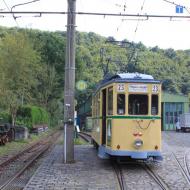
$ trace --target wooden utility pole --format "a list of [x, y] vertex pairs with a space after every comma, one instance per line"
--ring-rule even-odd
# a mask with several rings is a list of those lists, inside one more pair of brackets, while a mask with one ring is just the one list
[[67, 36], [66, 51], [65, 74], [64, 98], [64, 163], [70, 163], [74, 162], [74, 113], [75, 109], [74, 106], [75, 78], [75, 20], [76, 4], [76, 0], [68, 0], [68, 6], [67, 27], [67, 33], [66, 38]]

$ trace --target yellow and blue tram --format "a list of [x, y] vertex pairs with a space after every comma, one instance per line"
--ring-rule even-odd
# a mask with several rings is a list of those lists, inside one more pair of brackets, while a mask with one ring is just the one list
[[120, 156], [129, 157], [133, 159], [147, 159], [152, 158], [156, 160], [162, 160], [161, 149], [161, 83], [159, 80], [155, 80], [151, 75], [136, 73], [121, 73], [123, 74], [118, 74], [111, 77], [101, 83], [94, 94], [92, 100], [92, 111], [93, 125], [92, 136], [93, 142], [98, 148], [98, 155], [102, 158], [108, 158], [111, 156]]

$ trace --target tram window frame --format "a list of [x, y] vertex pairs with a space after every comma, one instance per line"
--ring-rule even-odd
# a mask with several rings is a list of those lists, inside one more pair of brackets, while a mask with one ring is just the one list
[[96, 93], [96, 118], [98, 115], [98, 95]]
[[[149, 107], [149, 98], [148, 94], [129, 94], [128, 99], [128, 114], [131, 115], [148, 115], [149, 111], [148, 113]], [[139, 107], [142, 107], [143, 109], [140, 110]], [[144, 107], [144, 103], [147, 106], [145, 107]], [[140, 102], [140, 105], [138, 105], [139, 103], [137, 102]], [[136, 104], [135, 102], [136, 100]]]
[[107, 108], [107, 114], [109, 115], [113, 115], [113, 86], [112, 86], [108, 88], [108, 93], [107, 98], [108, 96], [108, 100], [107, 103], [108, 101]]
[[97, 115], [96, 113], [98, 112], [96, 112], [97, 108], [97, 99], [95, 94], [95, 98], [94, 111], [95, 118]]
[[97, 98], [97, 116], [100, 116], [100, 93], [98, 93]]
[[[159, 96], [156, 94], [152, 94], [151, 99], [151, 114], [154, 115], [158, 115], [159, 111]], [[155, 99], [153, 103], [153, 97], [156, 97], [157, 99], [156, 101]], [[155, 113], [152, 112], [156, 111], [155, 112]]]
[[94, 117], [94, 106], [95, 108], [94, 103], [94, 98], [93, 96], [91, 108], [92, 110], [92, 114]]
[[[117, 94], [117, 111], [117, 115], [125, 115], [126, 109], [126, 101], [125, 94], [121, 93], [119, 94]], [[118, 99], [119, 96], [123, 96], [124, 97], [120, 99], [124, 102], [120, 102], [119, 101], [119, 97]], [[120, 103], [120, 105], [118, 104]]]

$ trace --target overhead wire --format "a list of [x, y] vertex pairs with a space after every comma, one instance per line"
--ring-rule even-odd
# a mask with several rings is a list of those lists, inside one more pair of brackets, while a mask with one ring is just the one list
[[12, 5], [11, 12], [12, 10], [12, 9], [18, 6], [20, 6], [30, 4], [41, 0], [33, 0], [31, 1], [30, 1], [22, 3], [16, 4], [13, 6]]
[[[124, 9], [123, 10], [122, 12], [125, 13], [126, 11], [127, 6], [126, 5], [126, 0], [125, 1], [124, 5], [114, 4], [117, 6]], [[117, 33], [119, 31], [120, 27], [121, 27], [124, 20], [124, 19], [125, 18], [121, 19], [121, 21], [118, 27], [117, 28]]]
[[[139, 24], [141, 20], [138, 18], [137, 23], [135, 30], [134, 38], [133, 42], [135, 39], [136, 35], [139, 25]], [[141, 16], [145, 3], [146, 0], [143, 0], [142, 6], [141, 7], [140, 14]], [[147, 18], [148, 18], [148, 17], [147, 16]]]
[[[86, 9], [83, 7], [85, 7], [84, 4], [85, 4], [84, 0], [81, 0], [80, 5], [83, 11], [84, 10]], [[82, 22], [83, 22], [85, 26], [88, 25], [87, 19], [88, 18], [84, 17]]]
[[[131, 62], [132, 56], [133, 58], [134, 50], [135, 52], [133, 41], [131, 44], [129, 41], [130, 46], [128, 46], [133, 48], [133, 52], [132, 52], [130, 57], [129, 55], [128, 62], [128, 63]], [[124, 4], [125, 5], [118, 5], [118, 4], [116, 5], [122, 8], [123, 8], [123, 14], [127, 13], [126, 12], [127, 7], [126, 4], [126, 0]], [[129, 19], [127, 19], [123, 16], [123, 18], [122, 18], [120, 23], [118, 27], [117, 28], [117, 33], [125, 20], [126, 21]]]
[[[11, 8], [11, 12], [13, 12], [13, 9], [16, 7], [25, 5], [30, 4], [41, 0], [32, 0], [27, 2], [26, 2], [13, 5]], [[17, 18], [21, 18], [23, 16], [18, 16], [16, 17], [13, 13], [13, 17], [14, 17], [16, 21]], [[34, 17], [41, 17], [41, 14], [36, 15], [38, 16], [31, 16]]]
[[165, 2], [173, 5], [183, 7], [190, 15], [190, 9], [189, 11], [190, 8], [186, 6], [180, 4], [167, 0], [161, 0]]
[[174, 2], [167, 0], [161, 0], [170, 4], [172, 4], [178, 6], [184, 7], [184, 6]]
[[[41, 0], [32, 0], [27, 2], [21, 3], [14, 5], [10, 8], [6, 2], [7, 1], [3, 0], [4, 3], [9, 12], [12, 16], [18, 28], [19, 26], [19, 25], [17, 21], [17, 18], [20, 18], [24, 16], [16, 16], [14, 15], [18, 12], [15, 13], [13, 10], [15, 7], [29, 4], [39, 1]], [[31, 17], [41, 17], [41, 13], [37, 13], [39, 14], [34, 16], [28, 16]], [[2, 15], [0, 17], [4, 17], [3, 18], [6, 16]], [[4, 14], [1, 12], [0, 12], [0, 13]], [[4, 10], [3, 12], [5, 12]], [[22, 12], [21, 13], [22, 15]]]
[[[126, 14], [127, 5], [126, 0], [125, 1], [124, 5], [119, 6], [122, 7], [124, 12], [122, 13], [116, 13], [90, 12], [76, 12], [74, 13], [78, 15], [97, 16], [102, 16], [119, 17], [123, 17], [122, 20], [121, 24], [117, 27], [117, 31], [119, 31], [119, 29], [121, 26], [124, 19], [128, 17], [128, 20], [130, 20], [134, 21], [138, 16], [137, 24], [135, 29], [135, 33], [134, 38], [134, 40], [139, 26], [140, 21], [145, 21], [149, 19], [150, 18], [169, 18], [171, 22], [172, 21], [176, 21], [175, 20], [172, 19], [190, 19], [190, 16], [186, 15], [162, 15], [140, 14]], [[17, 26], [19, 26], [18, 22], [17, 22], [16, 18], [25, 17], [22, 15], [31, 14], [38, 14], [30, 17], [40, 17], [44, 14], [69, 14], [69, 12], [49, 11], [13, 11], [12, 9], [16, 7], [17, 6], [23, 5], [36, 2], [41, 0], [34, 0], [24, 3], [22, 3], [15, 5], [10, 9], [5, 0], [3, 0], [3, 1], [6, 6], [8, 10], [9, 11], [0, 11], [0, 17], [2, 18], [7, 17], [4, 15], [11, 14]], [[188, 12], [190, 15], [189, 9], [188, 11], [189, 8], [185, 6], [177, 4], [177, 3], [169, 1], [170, 0], [161, 0], [174, 5], [176, 5], [183, 6]], [[142, 5], [141, 8], [141, 12], [142, 12], [145, 2], [145, 0], [144, 0]], [[14, 16], [17, 15], [20, 14], [19, 16]], [[181, 21], [182, 20], [177, 20], [177, 21]]]
[[[133, 58], [135, 54], [136, 56], [137, 51], [136, 53], [136, 47], [133, 43], [133, 49], [131, 55], [128, 60], [128, 63], [132, 63], [131, 62]], [[137, 21], [137, 24], [134, 32], [134, 36], [132, 42], [136, 41], [135, 40], [135, 39], [138, 29], [140, 22], [141, 21], [143, 20], [139, 18], [141, 17], [139, 17]], [[147, 0], [143, 0], [143, 1], [140, 11], [140, 15], [141, 15], [144, 8], [145, 2]], [[147, 19], [148, 21], [148, 16]]]
[[[190, 17], [190, 16], [187, 16], [169, 15], [147, 14], [124, 14], [112, 13], [94, 12], [73, 12], [74, 14], [79, 15], [97, 16], [102, 16], [119, 17], [138, 17], [147, 18], [174, 18], [189, 19]], [[32, 14], [65, 14], [65, 15], [69, 14], [69, 12], [63, 11], [11, 11], [0, 11], [0, 14]]]
[[[11, 10], [5, 0], [3, 0], [4, 3], [9, 12], [11, 12]], [[12, 13], [12, 16], [17, 26], [18, 28], [19, 26], [19, 25], [14, 15], [14, 13]]]

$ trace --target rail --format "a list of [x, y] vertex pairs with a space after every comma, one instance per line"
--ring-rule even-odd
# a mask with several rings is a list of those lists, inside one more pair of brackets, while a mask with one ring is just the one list
[[[171, 149], [171, 153], [173, 157], [177, 164], [177, 165], [181, 172], [184, 177], [189, 185], [190, 185], [190, 171], [188, 166], [187, 157], [187, 152], [188, 154], [187, 150], [183, 155], [183, 166], [182, 164], [178, 158], [177, 157], [176, 153], [174, 153]], [[171, 139], [174, 141], [179, 145], [179, 144], [183, 146], [184, 148], [185, 144], [180, 141], [180, 142], [177, 140], [173, 138]], [[171, 136], [167, 134], [164, 134], [167, 136], [171, 138]]]
[[152, 177], [152, 180], [153, 178], [155, 182], [159, 185], [162, 190], [169, 190], [169, 188], [167, 184], [158, 176], [160, 175], [158, 175], [151, 169], [147, 163], [142, 163], [141, 165], [145, 171], [146, 171], [148, 175]]
[[58, 133], [57, 131], [56, 133], [52, 135], [51, 133], [48, 137], [49, 138], [44, 139], [39, 142], [35, 143], [31, 146], [20, 152], [16, 155], [6, 160], [5, 162], [1, 163], [0, 188], [1, 189], [3, 190], [8, 189], [15, 189], [13, 184], [12, 186], [11, 184], [15, 183], [15, 180], [19, 178], [29, 167], [31, 167], [34, 162], [41, 156], [52, 146], [54, 141], [56, 141], [60, 135], [59, 131]]
[[30, 156], [30, 161], [25, 165], [24, 165], [22, 169], [15, 173], [15, 175], [14, 175], [7, 180], [2, 184], [0, 185], [0, 189], [3, 190], [7, 188], [13, 181], [26, 171], [38, 158], [49, 148], [50, 144], [47, 145], [40, 150], [37, 154], [35, 153], [37, 155], [32, 154], [31, 158]]
[[111, 160], [111, 164], [113, 168], [116, 175], [120, 190], [126, 190], [127, 189], [126, 186], [122, 170], [123, 169], [119, 166], [121, 165], [114, 160]]
[[91, 143], [91, 135], [88, 134], [84, 132], [79, 132], [78, 134], [80, 138], [81, 138], [86, 141], [86, 142]]

